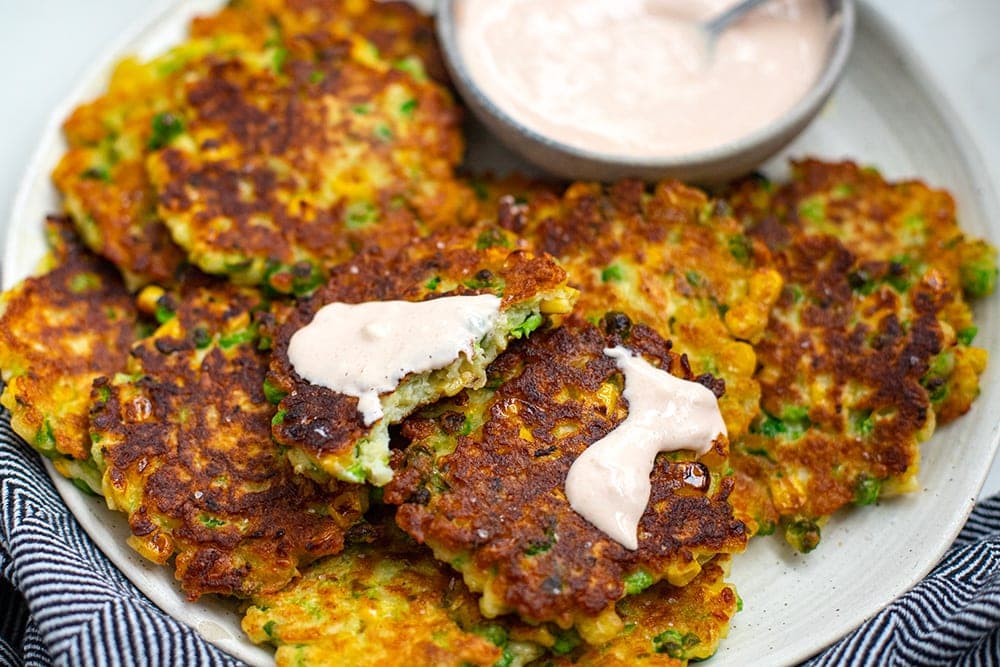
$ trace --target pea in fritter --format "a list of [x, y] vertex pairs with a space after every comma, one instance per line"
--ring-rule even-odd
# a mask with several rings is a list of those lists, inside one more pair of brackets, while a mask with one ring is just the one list
[[371, 244], [387, 249], [407, 244], [438, 226], [455, 224], [468, 193], [456, 184], [452, 173], [463, 152], [458, 108], [445, 88], [380, 60], [370, 44], [358, 38], [337, 41], [322, 33], [289, 36], [271, 59], [244, 54], [216, 61], [203, 71], [186, 78], [182, 104], [171, 110], [179, 131], [147, 160], [147, 169], [158, 198], [159, 212], [176, 240], [200, 268], [244, 284], [266, 284], [279, 292], [303, 294], [318, 285], [327, 271]]
[[[758, 408], [759, 388], [753, 378], [756, 361], [751, 343], [761, 338], [770, 308], [781, 292], [781, 277], [770, 265], [766, 247], [747, 236], [722, 200], [710, 200], [703, 192], [672, 181], [648, 187], [638, 181], [623, 181], [610, 186], [584, 183], [572, 184], [562, 196], [539, 184], [517, 184], [513, 193], [499, 198], [499, 208], [489, 216], [485, 211], [479, 217], [495, 222], [485, 228], [507, 230], [525, 239], [534, 250], [548, 252], [565, 267], [572, 284], [582, 292], [577, 307], [587, 317], [596, 318], [613, 309], [655, 329], [687, 355], [694, 373], [711, 373], [725, 380], [726, 392], [719, 403], [731, 437], [744, 433]], [[496, 188], [484, 187], [481, 194], [486, 207], [494, 200]]]
[[930, 436], [936, 425], [965, 412], [978, 392], [978, 376], [985, 364], [986, 352], [969, 346], [972, 314], [961, 293], [973, 294], [961, 276], [976, 273], [975, 284], [988, 292], [995, 273], [991, 249], [982, 242], [965, 238], [956, 225], [950, 196], [914, 182], [887, 184], [877, 173], [848, 164], [796, 163], [792, 182], [777, 189], [760, 180], [744, 183], [731, 198], [751, 233], [767, 244], [786, 283], [764, 336], [756, 345], [763, 408], [747, 436], [733, 442], [733, 463], [740, 481], [733, 499], [754, 531], [769, 532], [779, 520], [791, 545], [806, 552], [818, 544], [822, 522], [839, 508], [853, 503], [863, 505], [915, 488], [920, 442]]
[[96, 377], [125, 369], [128, 348], [139, 335], [138, 313], [115, 268], [87, 251], [75, 236], [66, 218], [50, 218], [46, 223], [51, 252], [44, 265], [45, 273], [26, 279], [7, 292], [0, 301], [0, 367], [5, 385], [0, 402], [11, 411], [11, 427], [40, 453], [50, 459], [61, 474], [74, 480], [84, 491], [101, 493], [101, 476], [90, 454], [88, 419], [91, 385]]
[[149, 287], [139, 298], [144, 307], [153, 309], [162, 326], [133, 347], [126, 373], [94, 382], [91, 427], [94, 457], [104, 470], [103, 488], [109, 507], [127, 513], [132, 533], [128, 543], [147, 559], [162, 564], [175, 555], [176, 576], [191, 600], [207, 593], [242, 596], [279, 590], [297, 575], [299, 566], [342, 550], [345, 531], [359, 519], [367, 504], [367, 489], [356, 485], [318, 485], [294, 473], [283, 453], [270, 439], [270, 422], [274, 411], [262, 390], [267, 361], [252, 311], [267, 307], [256, 290], [236, 287], [196, 275], [185, 280], [179, 293]]
[[404, 530], [462, 573], [469, 588], [482, 595], [480, 607], [487, 618], [513, 612], [529, 623], [553, 622], [564, 628], [574, 627], [590, 643], [604, 643], [624, 628], [614, 603], [663, 579], [678, 587], [690, 582], [714, 555], [742, 551], [746, 541], [744, 525], [734, 518], [728, 501], [733, 479], [722, 476], [729, 444], [720, 436], [709, 453], [697, 460], [690, 451], [659, 455], [651, 476], [652, 494], [639, 526], [639, 548], [632, 552], [609, 538], [571, 509], [564, 488], [569, 467], [581, 452], [615, 428], [627, 415], [622, 373], [603, 350], [620, 344], [642, 354], [648, 361], [682, 378], [700, 381], [719, 395], [722, 383], [707, 374], [695, 378], [686, 360], [649, 327], [632, 323], [620, 312], [605, 316], [602, 330], [572, 315], [557, 329], [543, 331], [513, 345], [490, 366], [487, 386], [435, 404], [404, 422], [401, 435], [411, 443], [394, 458], [395, 478], [386, 488], [385, 501], [400, 505], [396, 520]]
[[[273, 429], [275, 440], [289, 448], [289, 456], [298, 471], [322, 481], [331, 477], [353, 482], [369, 481], [382, 486], [393, 476], [389, 464], [389, 425], [442, 396], [452, 396], [467, 387], [481, 387], [486, 381], [485, 368], [506, 347], [510, 338], [520, 338], [571, 310], [575, 292], [566, 286], [566, 274], [551, 258], [496, 246], [476, 247], [477, 240], [448, 235], [414, 245], [399, 253], [369, 252], [336, 269], [327, 284], [301, 305], [278, 330], [268, 383], [270, 395], [280, 402]], [[288, 345], [295, 332], [310, 323], [320, 308], [333, 302], [350, 303], [396, 300], [415, 302], [445, 296], [465, 296], [490, 293], [501, 298], [500, 316], [490, 332], [475, 344], [471, 357], [464, 354], [443, 369], [407, 375], [393, 391], [379, 396], [384, 416], [368, 427], [358, 409], [358, 398], [307, 382], [296, 372], [288, 357]]]

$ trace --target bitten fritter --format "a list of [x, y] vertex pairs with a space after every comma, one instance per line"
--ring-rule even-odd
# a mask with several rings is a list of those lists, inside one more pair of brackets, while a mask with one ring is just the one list
[[359, 519], [366, 506], [367, 490], [359, 486], [321, 486], [295, 474], [283, 454], [270, 438], [270, 422], [274, 411], [263, 392], [266, 357], [252, 311], [267, 307], [256, 290], [220, 283], [206, 277], [195, 276], [185, 280], [178, 294], [150, 288], [139, 297], [144, 306], [154, 308], [161, 327], [133, 347], [126, 374], [94, 382], [91, 430], [94, 457], [104, 470], [103, 487], [109, 507], [127, 513], [132, 533], [128, 543], [146, 558], [162, 564], [175, 555], [176, 576], [191, 600], [209, 592], [241, 597], [278, 590], [298, 575], [298, 566], [342, 550], [345, 531]]
[[726, 439], [718, 437], [709, 453], [697, 460], [690, 451], [658, 455], [651, 477], [652, 494], [639, 526], [639, 548], [633, 552], [618, 544], [573, 511], [565, 495], [565, 480], [571, 464], [585, 449], [615, 428], [628, 415], [627, 401], [622, 400], [623, 376], [604, 349], [621, 344], [639, 353], [651, 363], [682, 378], [702, 382], [719, 395], [722, 384], [708, 374], [695, 378], [686, 360], [648, 326], [633, 324], [619, 312], [606, 315], [601, 329], [573, 316], [557, 329], [539, 332], [525, 341], [516, 342], [490, 366], [487, 386], [438, 403], [404, 422], [401, 433], [411, 444], [394, 458], [395, 478], [386, 488], [385, 501], [400, 505], [396, 520], [404, 530], [460, 572], [471, 589], [482, 594], [480, 607], [487, 618], [512, 612], [531, 623], [550, 621], [566, 628], [574, 626], [589, 643], [604, 643], [624, 628], [614, 603], [663, 579], [679, 586], [690, 583], [705, 562], [718, 554], [742, 551], [746, 541], [744, 525], [733, 517], [728, 501], [733, 479], [721, 475], [728, 455]]
[[145, 160], [149, 152], [164, 144], [176, 130], [175, 119], [169, 112], [176, 107], [176, 92], [184, 75], [210, 53], [224, 53], [241, 48], [244, 43], [235, 37], [219, 41], [189, 41], [144, 64], [132, 56], [123, 60], [114, 69], [106, 91], [98, 98], [75, 109], [62, 126], [68, 147], [53, 173], [53, 181], [64, 197], [63, 203], [88, 247], [120, 268], [129, 289], [135, 290], [149, 283], [171, 285], [186, 255], [173, 241], [156, 213], [156, 200], [146, 173]]
[[[996, 270], [991, 249], [982, 242], [965, 238], [956, 225], [951, 197], [915, 182], [889, 184], [872, 171], [851, 165], [810, 162], [796, 163], [792, 182], [777, 189], [760, 179], [739, 185], [731, 199], [752, 235], [767, 244], [786, 283], [764, 336], [756, 345], [763, 410], [746, 436], [733, 442], [733, 465], [740, 481], [733, 499], [754, 530], [768, 533], [779, 520], [790, 543], [804, 552], [816, 547], [824, 519], [846, 504], [872, 504], [880, 497], [914, 489], [921, 441], [931, 435], [936, 425], [965, 412], [978, 392], [978, 376], [985, 364], [986, 351], [968, 346], [974, 333], [971, 311], [962, 296], [991, 290]], [[961, 276], [977, 274], [971, 291]]]
[[[552, 255], [565, 267], [572, 285], [581, 291], [577, 309], [587, 317], [599, 317], [609, 310], [621, 311], [635, 321], [650, 326], [687, 355], [694, 373], [711, 373], [725, 380], [726, 392], [719, 403], [731, 437], [744, 433], [758, 408], [759, 388], [753, 378], [756, 360], [751, 345], [762, 336], [771, 307], [781, 292], [781, 276], [771, 267], [767, 248], [747, 236], [722, 200], [710, 200], [703, 192], [672, 181], [648, 187], [638, 181], [623, 181], [610, 186], [584, 183], [572, 184], [562, 196], [538, 184], [515, 184], [514, 194], [499, 197], [499, 209], [490, 217], [481, 213], [480, 218], [495, 221], [485, 229], [507, 230], [527, 241], [529, 248]], [[485, 186], [481, 195], [487, 206], [494, 199], [496, 187]]]
[[28, 278], [4, 294], [0, 303], [0, 367], [5, 385], [0, 402], [11, 411], [11, 427], [37, 451], [51, 460], [58, 471], [89, 493], [101, 493], [100, 473], [91, 457], [88, 430], [88, 410], [93, 379], [125, 369], [128, 347], [138, 338], [140, 325], [135, 305], [114, 268], [85, 249], [75, 235], [67, 218], [49, 218], [46, 225], [51, 251], [41, 275]]
[[[507, 346], [510, 339], [528, 336], [534, 330], [571, 310], [576, 293], [566, 286], [566, 274], [551, 258], [491, 245], [460, 235], [447, 235], [411, 246], [399, 253], [366, 252], [335, 270], [328, 283], [302, 304], [277, 331], [268, 384], [272, 399], [281, 401], [273, 429], [275, 440], [289, 448], [289, 456], [298, 471], [321, 481], [333, 477], [347, 481], [385, 484], [393, 475], [389, 463], [389, 427], [424, 405], [468, 387], [478, 388], [486, 382], [485, 369]], [[500, 315], [491, 330], [477, 341], [470, 357], [464, 354], [442, 369], [406, 375], [395, 389], [379, 397], [384, 417], [367, 427], [358, 408], [358, 399], [306, 381], [295, 370], [288, 357], [288, 347], [293, 334], [311, 322], [316, 313], [326, 304], [398, 300], [416, 302], [447, 296], [490, 294], [500, 297]]]
[[454, 225], [468, 193], [454, 181], [453, 169], [463, 154], [458, 108], [445, 88], [379, 60], [372, 46], [359, 38], [335, 40], [324, 34], [291, 35], [270, 59], [247, 54], [214, 60], [203, 72], [186, 77], [181, 104], [171, 112], [178, 129], [169, 142], [147, 159], [147, 170], [158, 198], [158, 210], [176, 240], [200, 268], [244, 284], [264, 284], [281, 292], [303, 294], [320, 283], [326, 272], [368, 246], [400, 247], [442, 225]]

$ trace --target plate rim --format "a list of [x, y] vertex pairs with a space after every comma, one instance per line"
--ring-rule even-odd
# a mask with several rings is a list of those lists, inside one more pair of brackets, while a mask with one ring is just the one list
[[[6, 290], [25, 277], [21, 272], [13, 273], [9, 269], [20, 264], [14, 258], [20, 248], [18, 223], [42, 225], [28, 218], [33, 184], [41, 173], [49, 173], [51, 151], [65, 147], [61, 131], [62, 122], [74, 108], [90, 96], [86, 93], [100, 81], [106, 81], [115, 63], [124, 56], [135, 51], [134, 44], [143, 34], [187, 8], [222, 4], [222, 0], [156, 0], [145, 12], [115, 39], [109, 42], [85, 69], [77, 81], [53, 108], [19, 179], [7, 217], [4, 241], [2, 288]], [[919, 52], [881, 11], [866, 0], [858, 0], [858, 23], [889, 39], [885, 47], [899, 54], [902, 65], [913, 78], [915, 84], [933, 98], [934, 109], [943, 122], [944, 129], [973, 176], [972, 186], [985, 216], [995, 227], [1000, 218], [997, 186], [990, 177], [991, 173], [963, 118], [942, 91]], [[124, 556], [112, 555], [79, 518], [88, 500], [46, 460], [46, 470], [67, 507], [95, 545], [149, 601], [164, 613], [193, 630], [203, 639], [233, 657], [254, 662], [268, 650], [251, 644], [244, 635], [224, 641], [168, 611], [159, 599], [160, 594], [146, 583], [141, 572]], [[823, 639], [781, 658], [793, 663], [816, 655], [877, 614], [924, 578], [939, 562], [965, 524], [990, 471], [990, 464], [978, 470], [975, 483], [963, 505], [942, 528], [947, 527], [947, 540], [942, 539], [933, 556], [925, 555], [920, 575], [892, 586], [891, 595], [872, 607], [862, 621], [839, 624], [849, 629], [823, 634]], [[1000, 444], [1000, 424], [994, 424], [988, 435], [991, 462], [996, 458]], [[247, 655], [252, 649], [260, 655]]]
[[[866, 0], [857, 0], [858, 10], [857, 25], [887, 38], [882, 45], [898, 54], [902, 65], [914, 80], [915, 84], [933, 99], [934, 109], [941, 118], [945, 131], [970, 170], [973, 177], [972, 187], [990, 227], [1000, 227], [1000, 195], [980, 150], [973, 140], [966, 121], [958, 112], [930, 71], [921, 54], [906, 38], [902, 31], [889, 21], [883, 12]], [[880, 613], [926, 578], [946, 554], [965, 525], [978, 500], [979, 494], [1000, 451], [1000, 422], [995, 421], [986, 436], [990, 452], [988, 464], [979, 469], [961, 510], [951, 516], [937, 548], [924, 552], [923, 564], [912, 579], [897, 581], [860, 621], [853, 623], [840, 623], [837, 630], [820, 634], [824, 637], [810, 648], [805, 647], [781, 656], [784, 664], [796, 664], [816, 656], [846, 637]], [[920, 444], [921, 451], [934, 440], [933, 436]], [[927, 490], [921, 489], [900, 497], [901, 500]], [[846, 507], [833, 516], [841, 518]], [[993, 364], [1000, 363], [1000, 358], [991, 358]], [[719, 653], [726, 647], [724, 639]], [[943, 427], [937, 426], [934, 436]], [[992, 298], [1000, 296], [998, 291]]]
[[[959, 114], [930, 71], [921, 54], [906, 38], [902, 31], [886, 18], [883, 12], [866, 0], [857, 0], [858, 10], [857, 25], [887, 38], [882, 46], [899, 54], [901, 66], [907, 70], [917, 86], [933, 99], [934, 109], [941, 118], [944, 129], [973, 176], [972, 186], [989, 226], [1000, 227], [1000, 196], [981, 152], [974, 141], [964, 118]], [[965, 525], [978, 500], [979, 494], [1000, 451], [1000, 422], [994, 422], [988, 433], [984, 434], [990, 451], [988, 464], [977, 470], [975, 481], [962, 505], [962, 511], [952, 515], [942, 528], [946, 528], [937, 548], [924, 552], [923, 564], [912, 579], [897, 581], [860, 621], [853, 623], [840, 623], [838, 630], [822, 633], [823, 639], [815, 643], [811, 649], [805, 647], [781, 656], [784, 665], [798, 663], [816, 656], [846, 637], [877, 615], [926, 578], [946, 554]], [[900, 497], [902, 500], [927, 490], [921, 489]], [[933, 436], [920, 444], [921, 451], [934, 440]], [[833, 516], [841, 518], [846, 507]], [[992, 364], [1000, 363], [1000, 359], [992, 358]], [[726, 647], [724, 639], [719, 653]], [[937, 426], [934, 436], [943, 427]], [[997, 298], [1000, 293], [995, 293], [991, 298]]]

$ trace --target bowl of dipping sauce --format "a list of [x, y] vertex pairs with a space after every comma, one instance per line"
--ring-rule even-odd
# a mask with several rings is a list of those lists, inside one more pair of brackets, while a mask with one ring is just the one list
[[720, 182], [749, 172], [794, 139], [818, 113], [842, 74], [852, 42], [855, 14], [852, 0], [771, 0], [762, 3], [712, 40], [701, 26], [734, 4], [736, 0], [441, 0], [437, 22], [440, 43], [457, 88], [476, 116], [506, 145], [546, 171], [568, 179], [675, 178], [702, 183]]

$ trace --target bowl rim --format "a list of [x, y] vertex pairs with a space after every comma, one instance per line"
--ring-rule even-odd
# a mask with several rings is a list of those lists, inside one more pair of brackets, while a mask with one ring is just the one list
[[644, 157], [591, 150], [556, 140], [526, 125], [509, 114], [493, 101], [476, 82], [466, 67], [459, 48], [454, 14], [456, 4], [463, 0], [438, 0], [435, 20], [437, 36], [445, 62], [459, 92], [475, 99], [470, 105], [474, 111], [486, 114], [536, 145], [578, 160], [642, 169], [681, 169], [714, 164], [731, 157], [748, 153], [802, 126], [828, 97], [841, 77], [848, 61], [854, 37], [856, 21], [856, 8], [854, 0], [820, 0], [828, 5], [828, 21], [839, 21], [832, 51], [821, 74], [807, 92], [781, 116], [737, 139], [706, 149], [662, 157]]

